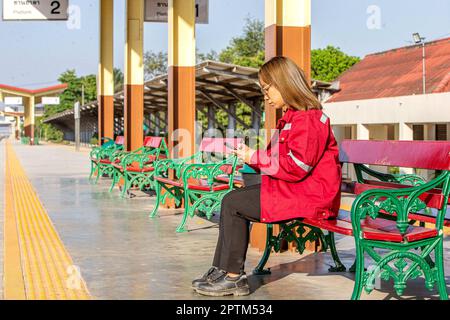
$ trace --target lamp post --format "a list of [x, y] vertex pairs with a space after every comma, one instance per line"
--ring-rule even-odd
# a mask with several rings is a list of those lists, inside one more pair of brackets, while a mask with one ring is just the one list
[[425, 41], [424, 43], [425, 37], [420, 37], [419, 33], [414, 33], [413, 35], [413, 39], [415, 44], [421, 44], [422, 46], [422, 53], [423, 71], [423, 80], [422, 78], [423, 84], [423, 94], [426, 94], [426, 76], [425, 57]]

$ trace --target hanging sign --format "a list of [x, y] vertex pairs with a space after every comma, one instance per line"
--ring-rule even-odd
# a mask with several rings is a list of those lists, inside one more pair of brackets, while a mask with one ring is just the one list
[[[168, 0], [145, 0], [145, 22], [168, 22]], [[209, 0], [195, 0], [196, 19], [196, 23], [201, 24], [208, 24], [209, 20], [208, 19], [209, 4]]]
[[58, 97], [42, 97], [42, 102], [40, 102], [44, 105], [59, 105], [60, 103], [60, 98]]
[[3, 0], [3, 20], [68, 20], [68, 0]]

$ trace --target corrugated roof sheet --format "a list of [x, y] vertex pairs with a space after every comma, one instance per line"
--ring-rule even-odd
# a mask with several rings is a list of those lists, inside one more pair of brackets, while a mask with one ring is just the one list
[[[381, 98], [388, 97], [422, 94], [423, 90], [422, 79], [422, 45], [414, 45], [368, 55], [362, 60], [344, 73], [337, 79], [340, 83], [340, 91], [334, 94], [327, 102], [333, 102]], [[426, 43], [425, 47], [426, 55], [426, 93], [446, 92], [450, 90], [450, 37]]]

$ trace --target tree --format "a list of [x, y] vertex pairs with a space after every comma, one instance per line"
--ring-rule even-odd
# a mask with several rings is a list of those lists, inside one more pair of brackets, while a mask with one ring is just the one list
[[[96, 76], [94, 75], [86, 75], [88, 76], [80, 77], [81, 84], [84, 88], [84, 101], [85, 103], [97, 100], [97, 93]], [[79, 100], [78, 101], [82, 102], [79, 96], [75, 101]]]
[[64, 83], [68, 85], [66, 90], [60, 95], [60, 103], [59, 107], [62, 109], [61, 111], [65, 110], [69, 108], [73, 107], [74, 102], [78, 100], [79, 97], [81, 97], [81, 79], [77, 77], [76, 73], [74, 69], [68, 70], [61, 74], [58, 80], [60, 83]]
[[265, 55], [264, 48], [265, 44], [264, 37], [264, 26], [263, 22], [256, 19], [247, 18], [242, 35], [231, 39], [230, 45], [221, 52], [220, 51], [219, 57], [220, 61], [239, 65], [258, 68], [263, 64]]
[[151, 51], [147, 51], [144, 55], [144, 76], [145, 80], [149, 80], [159, 75], [167, 73], [167, 63], [168, 57], [167, 53], [162, 51], [155, 53]]
[[197, 63], [200, 63], [207, 60], [218, 61], [219, 59], [218, 53], [214, 50], [212, 50], [208, 53], [200, 53], [197, 49], [196, 55], [196, 59]]
[[360, 57], [350, 56], [341, 51], [340, 48], [335, 47], [330, 45], [323, 49], [316, 49], [312, 50], [311, 55], [311, 76], [313, 79], [330, 82], [335, 80], [338, 76], [358, 62], [360, 61]]
[[114, 68], [113, 72], [114, 84], [114, 91], [115, 93], [119, 91], [123, 90], [124, 82], [124, 76], [123, 72], [119, 69], [118, 68]]
[[82, 99], [82, 89], [84, 85], [84, 97], [85, 102], [95, 101], [97, 98], [96, 75], [88, 75], [80, 77], [77, 76], [75, 70], [71, 69], [73, 70], [68, 70], [62, 73], [58, 79], [59, 83], [64, 83], [68, 85], [67, 89], [62, 93], [60, 95], [60, 104], [58, 105], [45, 106], [45, 110], [44, 117], [48, 117], [54, 114], [70, 109], [72, 109], [75, 102], [78, 101], [81, 103]]

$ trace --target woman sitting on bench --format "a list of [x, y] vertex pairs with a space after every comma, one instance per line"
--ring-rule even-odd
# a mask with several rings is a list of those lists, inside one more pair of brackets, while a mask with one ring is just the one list
[[250, 292], [244, 266], [249, 239], [249, 222], [273, 223], [309, 217], [328, 219], [337, 216], [340, 204], [341, 167], [339, 161], [339, 150], [331, 128], [329, 118], [321, 111], [322, 107], [312, 90], [302, 70], [290, 59], [283, 57], [275, 57], [263, 65], [259, 72], [259, 79], [266, 103], [266, 107], [274, 109], [282, 109], [284, 114], [277, 124], [277, 130], [266, 150], [253, 150], [242, 143], [235, 151], [236, 155], [262, 174], [262, 184], [246, 187], [232, 191], [223, 198], [221, 206], [219, 237], [212, 266], [202, 277], [192, 282], [193, 289], [203, 295], [214, 296], [237, 295], [248, 295]]

